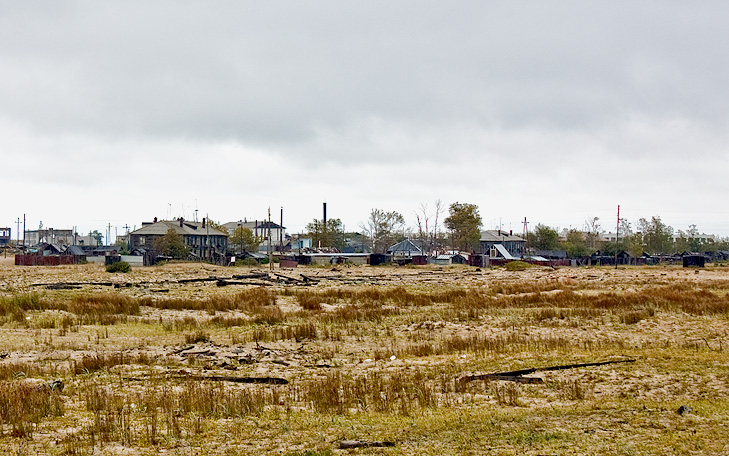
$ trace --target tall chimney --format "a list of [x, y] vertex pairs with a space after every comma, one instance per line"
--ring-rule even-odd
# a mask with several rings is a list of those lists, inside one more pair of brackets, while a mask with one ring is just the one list
[[206, 226], [206, 220], [205, 216], [202, 220], [202, 228], [205, 228]]
[[154, 217], [153, 223], [157, 223], [158, 220], [157, 217]]
[[182, 229], [184, 220], [181, 216], [179, 219], [179, 225]]
[[323, 225], [325, 230], [326, 230], [327, 222], [327, 204], [325, 201], [323, 204]]

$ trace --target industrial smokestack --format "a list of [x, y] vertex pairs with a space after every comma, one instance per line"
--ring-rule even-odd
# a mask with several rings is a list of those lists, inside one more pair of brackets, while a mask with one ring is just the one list
[[206, 226], [206, 220], [205, 216], [202, 220], [202, 228], [205, 228]]
[[323, 225], [326, 230], [327, 222], [327, 204], [325, 201], [323, 204]]

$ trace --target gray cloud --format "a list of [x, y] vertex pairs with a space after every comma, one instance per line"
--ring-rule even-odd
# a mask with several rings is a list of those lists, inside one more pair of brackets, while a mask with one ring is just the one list
[[[474, 200], [491, 213], [520, 219], [530, 210], [550, 224], [614, 206], [616, 198], [643, 209], [692, 211], [700, 197], [651, 183], [679, 175], [691, 186], [707, 186], [715, 196], [729, 190], [722, 179], [706, 179], [707, 171], [727, 166], [729, 49], [722, 45], [729, 5], [722, 2], [475, 2], [263, 2], [241, 1], [195, 2], [0, 2], [0, 159], [24, 156], [23, 163], [40, 169], [29, 178], [10, 176], [0, 186], [6, 192], [10, 181], [53, 185], [66, 200], [75, 201], [97, 189], [110, 190], [107, 175], [122, 174], [140, 210], [157, 213], [173, 199], [199, 199], [234, 218], [241, 216], [218, 201], [218, 194], [236, 193], [259, 212], [271, 202], [249, 189], [267, 184], [262, 171], [297, 184], [295, 197], [284, 188], [270, 198], [304, 208], [298, 216], [306, 219], [327, 195], [347, 196], [356, 208], [381, 206], [402, 211], [430, 199]], [[366, 172], [376, 188], [364, 194], [347, 179], [331, 179], [331, 173], [350, 175]], [[118, 212], [125, 196], [112, 197]], [[78, 174], [56, 172], [71, 165]], [[348, 225], [359, 223], [352, 208]], [[705, 196], [706, 204], [718, 204], [714, 196]], [[568, 181], [582, 190], [567, 192]], [[558, 202], [559, 210], [539, 213]], [[180, 181], [193, 182], [183, 189], [176, 187]], [[497, 189], [509, 197], [492, 198]], [[151, 193], [156, 201], [140, 202]]]
[[450, 5], [433, 2], [372, 3], [353, 5], [331, 2], [295, 4], [280, 2], [231, 2], [199, 3], [160, 2], [40, 4], [7, 4], [0, 25], [0, 51], [3, 56], [0, 96], [3, 114], [44, 130], [93, 132], [106, 135], [232, 139], [245, 143], [287, 143], [313, 138], [317, 126], [340, 130], [372, 117], [390, 121], [418, 122], [426, 126], [463, 121], [519, 127], [532, 125], [564, 129], [584, 128], [632, 115], [697, 117], [707, 122], [726, 121], [723, 82], [727, 79], [726, 48], [712, 45], [723, 38], [722, 3], [660, 7], [654, 2], [610, 8], [597, 4], [540, 2], [536, 4], [460, 2]]

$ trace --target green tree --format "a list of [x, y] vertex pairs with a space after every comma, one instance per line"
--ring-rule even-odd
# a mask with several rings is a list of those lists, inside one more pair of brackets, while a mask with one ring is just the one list
[[482, 224], [482, 220], [477, 205], [473, 204], [455, 202], [449, 206], [449, 215], [444, 221], [445, 226], [451, 231], [453, 242], [453, 246], [465, 251], [472, 251], [477, 249], [479, 245], [480, 235], [480, 229]]
[[559, 233], [554, 229], [541, 223], [536, 225], [534, 232], [528, 238], [529, 247], [539, 250], [554, 250], [559, 248]]
[[567, 253], [568, 257], [573, 258], [578, 258], [590, 255], [593, 251], [587, 247], [585, 235], [582, 231], [573, 228], [567, 232], [565, 241], [562, 243], [562, 247]]
[[128, 247], [128, 243], [125, 241], [118, 239], [117, 238], [114, 245], [118, 248], [119, 254], [124, 255], [129, 254]]
[[679, 230], [678, 233], [678, 238], [676, 241], [675, 250], [681, 252], [685, 251], [698, 252], [712, 251], [714, 247], [713, 242], [706, 242], [702, 241], [699, 231], [695, 224], [691, 224], [686, 232]]
[[89, 237], [93, 238], [96, 242], [96, 246], [98, 246], [102, 245], [102, 241], [103, 235], [97, 230], [95, 230], [89, 233]]
[[340, 219], [335, 218], [327, 220], [325, 225], [322, 220], [315, 219], [306, 226], [307, 233], [312, 239], [312, 243], [315, 248], [334, 248], [340, 250], [344, 249], [346, 243], [343, 229], [343, 225]]
[[606, 240], [601, 243], [600, 249], [603, 254], [609, 256], [614, 256], [618, 252], [625, 251], [636, 257], [642, 255], [642, 245], [638, 246], [634, 244], [636, 240], [631, 228], [631, 224], [625, 218], [621, 218], [619, 222], [618, 240]]
[[186, 258], [190, 252], [190, 248], [185, 243], [183, 236], [179, 234], [171, 227], [162, 237], [156, 239], [154, 243], [154, 249], [159, 253], [166, 256], [177, 259]]
[[640, 232], [642, 243], [647, 251], [652, 254], [665, 254], [673, 252], [673, 228], [662, 222], [660, 216], [653, 216], [650, 221], [642, 217], [638, 222], [638, 229]]
[[388, 212], [380, 209], [372, 209], [366, 224], [359, 224], [364, 233], [369, 239], [370, 246], [374, 253], [385, 253], [388, 247], [395, 243], [397, 235], [397, 231], [403, 229], [405, 222], [404, 217], [399, 213], [395, 211]]
[[229, 241], [230, 244], [237, 247], [237, 253], [239, 254], [245, 251], [249, 252], [253, 252], [257, 251], [262, 239], [260, 236], [255, 236], [252, 230], [246, 227], [238, 226], [234, 231]]

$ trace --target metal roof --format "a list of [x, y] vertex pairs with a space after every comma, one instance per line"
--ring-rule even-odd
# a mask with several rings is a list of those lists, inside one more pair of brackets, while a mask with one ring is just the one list
[[417, 254], [423, 254], [424, 252], [423, 248], [418, 245], [421, 241], [407, 239], [389, 247], [387, 250], [388, 253], [403, 252], [414, 252]]
[[506, 249], [502, 244], [495, 244], [494, 246], [501, 255], [506, 259], [512, 260], [519, 259], [517, 258], [512, 256]]
[[86, 254], [84, 250], [81, 247], [74, 245], [70, 246], [68, 246], [65, 252], [66, 254], [78, 256], [85, 256]]
[[204, 236], [208, 235], [215, 236], [223, 236], [227, 237], [228, 235], [208, 225], [203, 228], [202, 223], [198, 222], [184, 221], [181, 224], [178, 220], [172, 221], [165, 221], [163, 220], [143, 227], [130, 233], [136, 235], [165, 235], [171, 228], [178, 234], [183, 235]]
[[485, 242], [504, 242], [511, 241], [522, 242], [526, 242], [522, 237], [515, 235], [510, 235], [507, 231], [501, 230], [499, 235], [499, 230], [487, 230], [481, 232], [481, 236], [480, 241]]

